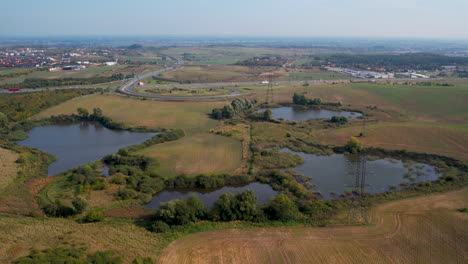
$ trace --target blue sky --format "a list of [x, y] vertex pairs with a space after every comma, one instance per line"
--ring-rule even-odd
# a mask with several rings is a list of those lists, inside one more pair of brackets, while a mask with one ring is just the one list
[[11, 0], [1, 2], [0, 35], [170, 35], [285, 36], [326, 36], [448, 38], [468, 39], [468, 0], [290, 0], [166, 0], [78, 0], [74, 1], [62, 0]]

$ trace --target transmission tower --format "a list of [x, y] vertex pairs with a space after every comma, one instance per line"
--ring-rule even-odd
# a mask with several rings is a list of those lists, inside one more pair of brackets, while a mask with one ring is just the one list
[[266, 104], [273, 103], [274, 98], [273, 97], [273, 74], [268, 74], [268, 85], [266, 94], [266, 98], [265, 102]]
[[350, 209], [348, 215], [349, 222], [356, 223], [354, 222], [368, 223], [369, 219], [368, 212], [368, 207], [366, 196], [367, 182], [366, 184], [367, 170], [367, 157], [365, 153], [361, 152], [356, 159], [354, 169], [354, 178], [353, 191], [351, 199], [351, 204]]

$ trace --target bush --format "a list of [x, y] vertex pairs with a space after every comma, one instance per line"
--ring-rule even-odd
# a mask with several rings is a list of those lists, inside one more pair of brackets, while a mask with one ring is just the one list
[[66, 217], [74, 215], [76, 213], [74, 209], [71, 207], [63, 204], [63, 202], [57, 199], [54, 203], [49, 203], [45, 204], [42, 208], [44, 212], [47, 216], [60, 217]]
[[329, 120], [329, 122], [334, 123], [344, 124], [348, 123], [348, 118], [347, 118], [343, 116], [332, 116]]
[[126, 183], [127, 181], [127, 177], [123, 174], [119, 172], [111, 176], [110, 181], [111, 183], [121, 185]]
[[81, 197], [77, 196], [73, 199], [72, 204], [75, 208], [75, 212], [78, 214], [81, 213], [85, 211], [88, 205], [88, 203]]
[[52, 248], [41, 251], [33, 249], [28, 256], [23, 257], [13, 262], [13, 263], [18, 264], [33, 264], [56, 263], [84, 263], [83, 259], [84, 255], [84, 249], [68, 248], [59, 247], [57, 248]]
[[123, 188], [125, 189], [119, 189], [117, 193], [116, 192], [116, 197], [121, 200], [133, 199], [134, 198], [137, 196], [137, 192], [133, 190], [128, 188]]
[[152, 224], [150, 229], [152, 232], [161, 233], [169, 232], [170, 230], [170, 226], [166, 223], [162, 221], [159, 220]]
[[123, 262], [122, 258], [118, 256], [114, 256], [115, 252], [116, 251], [99, 251], [87, 257], [86, 263], [91, 264], [119, 264], [123, 263]]
[[146, 258], [140, 257], [136, 257], [132, 262], [132, 264], [154, 264], [153, 260], [152, 259], [148, 257]]
[[360, 152], [363, 148], [362, 143], [355, 137], [351, 137], [348, 141], [346, 145], [345, 144], [345, 149], [349, 152], [354, 154]]
[[85, 216], [84, 221], [84, 222], [88, 223], [95, 222], [99, 222], [103, 220], [104, 218], [104, 216], [101, 211], [91, 211]]

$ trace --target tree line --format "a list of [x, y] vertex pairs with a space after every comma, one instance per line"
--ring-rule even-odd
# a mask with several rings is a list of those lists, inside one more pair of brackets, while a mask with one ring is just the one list
[[308, 98], [303, 94], [294, 93], [293, 97], [292, 98], [293, 103], [297, 105], [301, 105], [308, 106], [306, 105], [318, 106], [322, 105], [329, 106], [335, 106], [337, 107], [342, 106], [341, 102], [334, 103], [332, 102], [321, 102], [323, 101], [319, 98], [314, 98], [312, 99]]
[[194, 193], [186, 199], [173, 200], [161, 203], [159, 208], [155, 216], [155, 220], [150, 229], [155, 232], [165, 232], [170, 231], [171, 227], [181, 225], [188, 225], [202, 220], [221, 221], [245, 221], [262, 222], [270, 220], [286, 222], [301, 219], [301, 213], [292, 200], [286, 195], [280, 194], [265, 205], [257, 205], [257, 197], [252, 190], [247, 190], [236, 195], [229, 193], [222, 194], [215, 203], [212, 209], [208, 211], [201, 200]]
[[468, 65], [468, 58], [458, 57], [453, 57], [431, 53], [406, 53], [408, 54], [391, 55], [385, 54], [369, 55], [353, 54], [355, 55], [347, 54], [337, 54], [326, 57], [326, 61], [338, 64], [339, 66], [366, 69], [370, 66], [379, 67], [384, 67], [388, 70], [416, 69], [423, 70], [434, 70], [439, 69], [443, 66], [448, 65]]

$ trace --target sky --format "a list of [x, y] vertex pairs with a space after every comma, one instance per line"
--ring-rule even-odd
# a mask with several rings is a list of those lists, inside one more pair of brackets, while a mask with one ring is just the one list
[[379, 37], [468, 39], [468, 0], [223, 0], [74, 0], [11, 0], [1, 2], [0, 29], [0, 36], [10, 36], [113, 35], [157, 35], [236, 36], [335, 37]]

